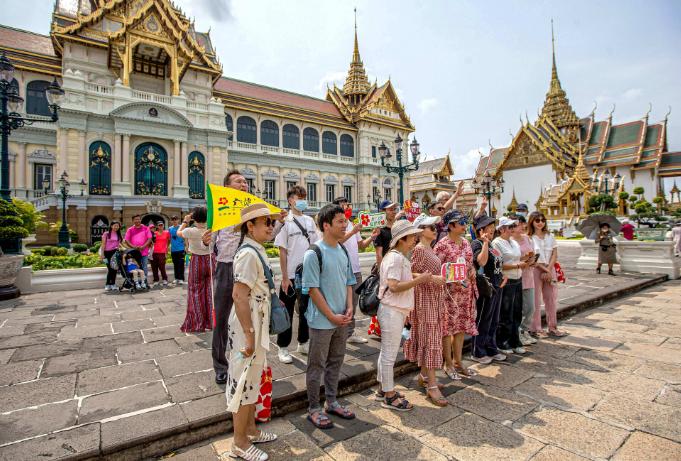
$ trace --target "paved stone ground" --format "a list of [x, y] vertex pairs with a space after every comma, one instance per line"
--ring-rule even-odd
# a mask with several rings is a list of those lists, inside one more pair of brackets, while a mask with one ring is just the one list
[[[36, 294], [0, 303], [0, 459], [37, 459], [55, 459], [62, 455], [107, 453], [156, 433], [203, 425], [209, 418], [225, 419], [224, 386], [215, 385], [210, 350], [211, 334], [183, 334], [179, 329], [185, 310], [185, 289], [179, 287], [134, 294], [105, 294], [98, 290], [78, 290], [75, 285], [72, 291]], [[647, 277], [628, 275], [612, 277], [569, 268], [576, 258], [574, 247], [560, 248], [568, 271], [569, 283], [560, 286], [559, 300], [564, 305], [594, 298], [640, 282]], [[274, 398], [291, 395], [304, 390], [305, 358], [297, 356], [292, 365], [279, 364], [274, 345], [269, 357], [275, 381]], [[677, 335], [678, 330], [654, 319], [648, 325], [629, 325], [628, 336], [637, 338], [630, 355], [655, 353], [657, 345], [649, 334], [640, 334], [647, 328], [653, 329], [657, 338], [678, 344], [680, 339], [666, 338]], [[378, 342], [370, 341], [368, 345], [349, 345], [342, 376], [354, 376], [375, 368]], [[618, 330], [605, 328], [598, 339], [577, 335], [565, 342], [582, 341], [576, 345], [598, 349], [617, 345], [623, 340]], [[358, 331], [366, 332], [367, 320], [360, 317]], [[615, 318], [630, 320], [624, 312], [618, 312]], [[574, 327], [580, 332], [590, 325], [579, 324]]]
[[[441, 409], [429, 403], [417, 385], [414, 374], [401, 378], [399, 387], [417, 407], [411, 412], [400, 414], [384, 408], [371, 398], [375, 388], [343, 398], [359, 416], [355, 421], [346, 422], [334, 417], [337, 427], [326, 432], [314, 429], [301, 411], [276, 419], [262, 427], [279, 434], [280, 440], [263, 446], [273, 460], [384, 460], [407, 459], [432, 460], [582, 460], [586, 459], [641, 460], [681, 460], [681, 356], [678, 351], [681, 340], [681, 281], [666, 283], [596, 309], [583, 312], [564, 322], [562, 326], [572, 334], [564, 339], [542, 341], [523, 357], [513, 356], [509, 362], [487, 366], [475, 365], [480, 375], [462, 382], [447, 382], [443, 391], [451, 405]], [[166, 456], [170, 459], [180, 461], [230, 459], [224, 454], [231, 448], [231, 437], [223, 436]]]

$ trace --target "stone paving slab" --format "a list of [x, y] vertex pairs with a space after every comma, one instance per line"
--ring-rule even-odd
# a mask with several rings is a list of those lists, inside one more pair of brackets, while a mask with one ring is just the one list
[[[104, 293], [99, 290], [76, 290], [59, 294], [39, 293], [0, 303], [0, 419], [5, 425], [35, 411], [47, 415], [59, 405], [69, 406], [76, 402], [74, 421], [69, 410], [51, 426], [47, 416], [38, 425], [19, 425], [5, 432], [0, 447], [0, 458], [22, 446], [35, 451], [50, 445], [49, 433], [91, 436], [68, 427], [101, 425], [101, 450], [112, 452], [174, 434], [180, 426], [201, 430], [206, 425], [224, 425], [231, 418], [225, 411], [223, 386], [215, 385], [210, 353], [211, 333], [186, 334], [179, 331], [186, 305], [186, 289], [180, 286], [143, 293]], [[469, 416], [499, 423], [506, 408], [509, 421], [517, 421], [540, 404], [556, 404], [558, 384], [537, 372], [537, 368], [551, 369], [563, 377], [574, 374], [570, 367], [547, 368], [547, 363], [561, 359], [579, 367], [606, 368], [604, 358], [578, 355], [611, 353], [619, 367], [635, 368], [660, 349], [658, 341], [621, 343], [626, 333], [644, 335], [652, 329], [664, 344], [669, 338], [662, 329], [670, 325], [661, 313], [672, 304], [674, 297], [654, 295], [664, 293], [663, 288], [649, 288], [650, 295], [632, 301], [631, 308], [644, 301], [650, 307], [644, 312], [603, 308], [612, 318], [586, 318], [578, 309], [603, 303], [602, 295], [612, 296], [614, 285], [624, 292], [639, 290], [642, 286], [660, 282], [657, 277], [626, 274], [616, 277], [596, 276], [590, 271], [568, 270], [569, 283], [559, 287], [565, 318], [574, 315], [577, 334], [561, 343], [539, 343], [533, 357], [527, 357], [527, 366], [517, 367], [518, 358], [511, 358], [510, 363], [481, 368], [479, 377], [449, 387], [442, 392], [453, 402], [494, 401], [498, 406], [455, 405], [445, 412], [435, 409], [413, 414], [414, 422], [405, 419], [393, 420], [394, 427], [418, 433], [469, 412]], [[278, 363], [275, 344], [267, 356], [273, 370], [275, 415], [303, 408], [305, 393], [305, 357], [296, 354], [292, 365]], [[341, 392], [346, 393], [368, 387], [375, 381], [375, 366], [379, 342], [371, 339], [367, 345], [349, 345], [343, 370]], [[652, 405], [656, 386], [681, 382], [677, 368], [655, 368], [639, 378], [656, 380], [642, 392]], [[380, 421], [380, 417], [389, 418], [390, 412], [378, 406], [367, 409], [367, 421]], [[673, 366], [675, 350], [668, 345], [659, 360]], [[530, 386], [544, 386], [541, 393], [555, 398], [532, 399]], [[359, 315], [357, 332], [365, 336], [368, 319]], [[400, 373], [414, 369], [399, 356], [397, 366]], [[616, 330], [619, 325], [627, 325], [620, 336], [606, 335], [602, 331]], [[410, 384], [410, 391], [417, 402], [427, 403]], [[676, 402], [676, 392], [654, 404]], [[591, 386], [586, 395], [599, 396], [599, 386]], [[475, 383], [479, 383], [468, 391], [457, 398], [456, 393]], [[80, 446], [85, 454], [91, 445], [85, 440]], [[55, 455], [41, 455], [41, 459], [54, 459]], [[133, 429], [148, 423], [138, 434]], [[565, 398], [563, 403], [569, 407], [571, 399]], [[158, 416], [170, 415], [168, 422]], [[321, 444], [339, 443], [332, 439]]]

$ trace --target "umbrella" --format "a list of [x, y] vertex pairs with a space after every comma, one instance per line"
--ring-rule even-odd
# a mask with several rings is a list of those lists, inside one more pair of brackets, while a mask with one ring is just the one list
[[602, 224], [607, 224], [610, 226], [611, 232], [615, 235], [619, 234], [622, 224], [615, 216], [604, 214], [593, 214], [579, 224], [578, 229], [584, 236], [589, 236], [586, 238], [595, 238]]

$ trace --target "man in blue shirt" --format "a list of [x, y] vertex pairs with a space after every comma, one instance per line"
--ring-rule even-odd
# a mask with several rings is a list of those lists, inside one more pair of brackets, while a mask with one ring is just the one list
[[171, 237], [170, 241], [171, 253], [171, 257], [174, 268], [174, 283], [180, 285], [184, 283], [185, 251], [185, 246], [184, 239], [176, 234], [180, 226], [178, 216], [171, 216], [171, 226], [168, 230]]
[[[326, 414], [332, 414], [345, 419], [352, 419], [356, 416], [348, 409], [339, 404], [336, 397], [340, 372], [346, 349], [347, 329], [353, 318], [352, 287], [356, 282], [347, 252], [340, 242], [345, 236], [347, 221], [342, 206], [329, 204], [323, 207], [318, 214], [318, 224], [323, 234], [323, 239], [315, 244], [321, 249], [322, 267], [320, 267], [317, 255], [312, 249], [305, 252], [303, 263], [303, 292], [308, 291], [310, 299], [306, 313], [309, 329], [309, 349], [306, 379], [309, 407], [308, 419], [319, 429], [328, 429], [334, 426]], [[321, 408], [319, 398], [322, 373], [324, 376], [326, 403], [325, 414]]]

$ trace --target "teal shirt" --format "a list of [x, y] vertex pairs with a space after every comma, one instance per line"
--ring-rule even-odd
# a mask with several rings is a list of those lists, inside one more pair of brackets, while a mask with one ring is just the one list
[[[321, 250], [322, 254], [323, 269], [320, 273], [317, 255], [313, 250], [307, 250], [304, 254], [302, 287], [304, 293], [308, 293], [310, 288], [319, 288], [326, 301], [333, 312], [337, 314], [342, 314], [346, 311], [347, 303], [347, 286], [353, 286], [356, 282], [349, 260], [340, 243], [335, 248], [328, 246], [324, 241], [318, 241], [317, 244]], [[310, 328], [319, 329], [333, 329], [337, 327], [315, 306], [311, 297], [305, 314]]]

